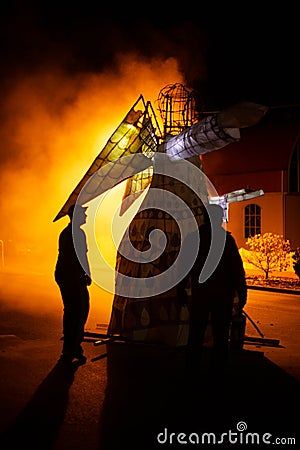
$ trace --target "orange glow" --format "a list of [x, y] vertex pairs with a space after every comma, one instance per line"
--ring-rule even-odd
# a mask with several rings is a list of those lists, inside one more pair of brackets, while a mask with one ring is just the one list
[[[68, 76], [58, 70], [51, 70], [12, 81], [1, 112], [4, 118], [0, 131], [2, 149], [5, 149], [4, 161], [1, 167], [1, 184], [2, 194], [0, 202], [1, 213], [0, 238], [4, 243], [5, 266], [2, 270], [0, 294], [4, 292], [18, 306], [60, 309], [61, 305], [60, 295], [53, 276], [57, 255], [58, 236], [69, 220], [65, 217], [54, 223], [52, 221], [72, 191], [139, 95], [143, 94], [144, 98], [151, 101], [155, 110], [158, 93], [166, 84], [183, 81], [175, 59], [142, 61], [130, 54], [119, 58], [116, 70], [98, 74]], [[110, 220], [123, 194], [124, 184], [114, 190], [108, 202], [103, 203], [106, 207], [98, 238], [103, 243], [105, 256], [110, 264], [114, 265], [115, 249], [110, 237]], [[92, 328], [96, 322], [108, 322], [113, 297], [93, 284], [90, 289], [91, 297], [91, 310], [89, 324]], [[26, 274], [33, 278], [34, 288], [29, 282], [25, 294], [23, 281], [18, 284], [17, 277], [10, 281], [10, 288], [8, 293], [8, 273]], [[46, 299], [41, 301], [41, 291], [44, 286]], [[39, 277], [38, 284], [34, 280], [37, 273]]]

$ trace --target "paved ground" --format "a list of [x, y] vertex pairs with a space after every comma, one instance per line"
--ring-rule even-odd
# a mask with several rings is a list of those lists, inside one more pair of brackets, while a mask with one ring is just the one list
[[[0, 302], [1, 321], [0, 338], [0, 363], [1, 387], [0, 422], [2, 434], [0, 448], [4, 450], [27, 448], [33, 450], [104, 450], [172, 448], [198, 448], [194, 443], [198, 438], [203, 448], [210, 448], [214, 439], [218, 448], [254, 448], [254, 444], [245, 445], [246, 433], [257, 433], [247, 438], [260, 442], [259, 448], [264, 448], [263, 437], [272, 443], [281, 442], [276, 448], [287, 448], [288, 439], [295, 438], [299, 423], [299, 386], [298, 381], [265, 356], [263, 350], [245, 346], [242, 353], [232, 353], [228, 370], [224, 378], [217, 380], [212, 379], [207, 369], [206, 359], [210, 353], [205, 354], [203, 368], [199, 376], [194, 379], [187, 377], [184, 371], [182, 349], [175, 349], [117, 343], [99, 346], [87, 341], [84, 346], [88, 361], [85, 365], [69, 370], [57, 363], [61, 348], [61, 320], [60, 311], [35, 313], [14, 308]], [[189, 444], [178, 443], [186, 440]]]

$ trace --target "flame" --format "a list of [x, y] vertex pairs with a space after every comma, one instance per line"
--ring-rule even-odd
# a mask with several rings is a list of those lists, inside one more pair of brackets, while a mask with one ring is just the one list
[[[67, 223], [65, 217], [53, 224], [52, 219], [123, 118], [131, 105], [141, 93], [155, 105], [159, 91], [166, 84], [183, 81], [176, 59], [141, 61], [133, 55], [126, 55], [119, 58], [115, 69], [96, 74], [82, 74], [71, 77], [56, 68], [12, 80], [6, 95], [1, 112], [3, 119], [0, 132], [2, 146], [1, 183], [2, 195], [0, 201], [1, 219], [0, 238], [3, 242], [4, 266], [1, 270], [2, 274], [0, 289], [17, 305], [35, 308], [38, 301], [41, 308], [40, 293], [37, 301], [37, 292], [32, 292], [29, 282], [25, 296], [22, 285], [12, 281], [9, 291], [5, 274], [12, 273], [26, 274], [28, 280], [39, 274], [43, 293], [47, 290], [47, 307], [57, 309], [60, 304], [60, 296], [53, 277], [57, 254], [59, 234]], [[118, 206], [123, 193], [124, 185], [115, 188], [105, 207], [104, 219], [99, 234], [99, 242], [105, 242], [107, 258], [114, 265], [116, 243], [110, 242], [110, 219]], [[91, 304], [97, 311], [90, 314], [90, 321], [108, 321], [113, 296], [92, 285], [91, 290]]]

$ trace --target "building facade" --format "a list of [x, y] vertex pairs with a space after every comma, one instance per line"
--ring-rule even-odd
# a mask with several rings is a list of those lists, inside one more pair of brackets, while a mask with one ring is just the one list
[[229, 204], [227, 229], [233, 233], [239, 247], [245, 247], [245, 242], [249, 236], [261, 233], [270, 232], [281, 235], [290, 242], [292, 249], [300, 246], [300, 106], [272, 108], [264, 119], [256, 127], [242, 129], [240, 141], [229, 145], [223, 149], [203, 155], [202, 159], [204, 171], [214, 185], [220, 196], [238, 189], [263, 190], [265, 195], [249, 200]]

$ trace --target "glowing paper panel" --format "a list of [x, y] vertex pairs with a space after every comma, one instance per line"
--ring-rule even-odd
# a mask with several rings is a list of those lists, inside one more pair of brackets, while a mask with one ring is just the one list
[[[53, 221], [55, 221], [67, 215], [70, 206], [76, 203], [78, 196], [91, 178], [99, 169], [103, 169], [99, 177], [96, 176], [88, 186], [87, 190], [80, 200], [82, 204], [97, 197], [109, 189], [125, 179], [145, 170], [151, 164], [150, 159], [153, 155], [153, 149], [156, 149], [157, 143], [152, 124], [148, 114], [148, 109], [143, 100], [142, 96], [140, 96], [121, 123], [109, 139], [84, 176], [70, 195], [65, 203]], [[138, 158], [138, 165], [134, 159], [134, 165], [128, 168], [128, 164], [122, 164], [122, 157], [136, 154], [141, 153], [141, 158]], [[143, 111], [134, 109], [140, 101], [143, 101]]]

